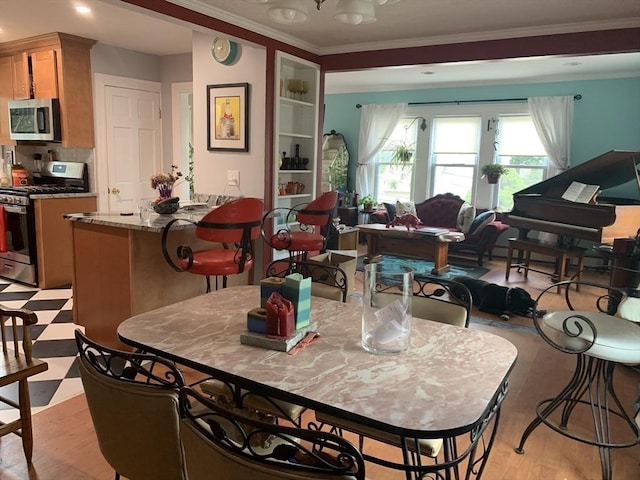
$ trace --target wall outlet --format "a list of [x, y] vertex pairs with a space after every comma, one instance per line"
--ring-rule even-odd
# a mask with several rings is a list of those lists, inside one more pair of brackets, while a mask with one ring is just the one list
[[239, 186], [239, 171], [237, 170], [227, 170], [227, 185], [230, 186]]

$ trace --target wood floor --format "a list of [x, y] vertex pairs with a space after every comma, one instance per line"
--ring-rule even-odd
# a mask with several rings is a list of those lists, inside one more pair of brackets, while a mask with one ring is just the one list
[[[514, 317], [507, 323], [497, 318], [475, 312], [474, 314], [496, 322], [485, 324], [473, 323], [470, 328], [478, 328], [507, 338], [518, 348], [519, 358], [510, 378], [510, 390], [503, 404], [501, 422], [497, 438], [483, 478], [489, 480], [597, 480], [601, 478], [599, 459], [597, 449], [565, 438], [543, 425], [534, 432], [527, 442], [525, 455], [518, 455], [514, 451], [524, 428], [533, 417], [535, 404], [540, 400], [554, 395], [562, 388], [572, 372], [574, 364], [572, 356], [556, 352], [531, 331], [531, 319]], [[12, 436], [0, 438], [0, 480], [107, 480], [113, 478], [113, 472], [100, 453], [84, 397], [80, 395], [34, 415], [34, 432], [35, 442], [32, 468], [28, 469], [24, 459], [19, 438]], [[614, 480], [636, 480], [640, 478], [640, 447], [633, 447], [613, 452]], [[630, 410], [640, 387], [640, 372], [621, 365], [617, 370], [615, 383], [618, 394], [625, 406]], [[526, 288], [533, 297], [550, 283], [548, 278], [531, 272], [527, 281], [513, 271], [508, 286], [520, 286]], [[504, 263], [498, 259], [486, 264], [493, 270], [482, 279], [504, 284]], [[372, 467], [367, 469], [367, 477], [372, 480], [390, 480], [404, 477], [384, 469]], [[588, 277], [606, 282], [608, 276], [591, 272]]]

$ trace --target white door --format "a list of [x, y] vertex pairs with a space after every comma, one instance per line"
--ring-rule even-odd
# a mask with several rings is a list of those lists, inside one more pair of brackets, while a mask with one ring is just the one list
[[157, 196], [150, 186], [150, 178], [153, 173], [162, 171], [161, 150], [160, 94], [156, 92], [123, 87], [105, 86], [106, 135], [109, 211], [135, 211], [137, 204], [144, 200], [151, 200]]

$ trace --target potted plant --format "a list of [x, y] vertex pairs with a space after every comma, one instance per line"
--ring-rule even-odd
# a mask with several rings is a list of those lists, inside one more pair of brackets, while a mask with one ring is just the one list
[[413, 146], [407, 145], [404, 143], [396, 143], [392, 148], [391, 160], [391, 164], [397, 166], [402, 169], [410, 166], [414, 150]]
[[504, 166], [500, 164], [493, 163], [491, 164], [487, 164], [481, 167], [481, 172], [483, 177], [487, 177], [488, 183], [492, 184], [496, 184], [501, 175], [509, 173], [508, 171]]
[[368, 194], [362, 197], [358, 200], [358, 204], [363, 206], [363, 211], [368, 212], [372, 210], [373, 206], [376, 202], [372, 195]]

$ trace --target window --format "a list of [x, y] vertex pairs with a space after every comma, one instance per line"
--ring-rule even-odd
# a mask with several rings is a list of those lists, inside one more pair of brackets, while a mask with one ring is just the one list
[[478, 163], [481, 117], [453, 117], [451, 118], [437, 118], [433, 120], [432, 142], [433, 146], [431, 155], [432, 175], [432, 196], [448, 192], [453, 193], [470, 202], [473, 197], [475, 172]]
[[513, 194], [529, 186], [540, 182], [546, 178], [548, 161], [545, 150], [539, 139], [530, 115], [521, 115], [519, 116], [500, 116], [497, 132], [497, 155], [496, 162], [501, 164], [508, 169], [508, 173], [500, 178], [498, 186], [497, 206], [500, 211], [509, 211], [513, 206]]
[[[544, 149], [537, 135], [526, 103], [496, 103], [485, 104], [422, 106], [410, 107], [406, 113], [408, 118], [401, 119], [385, 146], [377, 156], [377, 172], [374, 196], [378, 202], [393, 202], [400, 200], [420, 202], [435, 195], [449, 192], [457, 195], [480, 208], [495, 208], [501, 211], [511, 211], [513, 194], [547, 178], [548, 160]], [[489, 185], [480, 172], [480, 166], [491, 163], [500, 163], [509, 169], [509, 173], [501, 177], [498, 185]], [[394, 147], [405, 144], [415, 152], [406, 164], [400, 166], [393, 158]], [[424, 132], [418, 127], [421, 122], [414, 120], [418, 117], [426, 119], [428, 127]]]
[[397, 200], [407, 201], [411, 199], [413, 174], [414, 170], [416, 138], [416, 122], [411, 118], [405, 118], [399, 122], [379, 154], [378, 154], [375, 197], [378, 202], [388, 202], [393, 203]]

